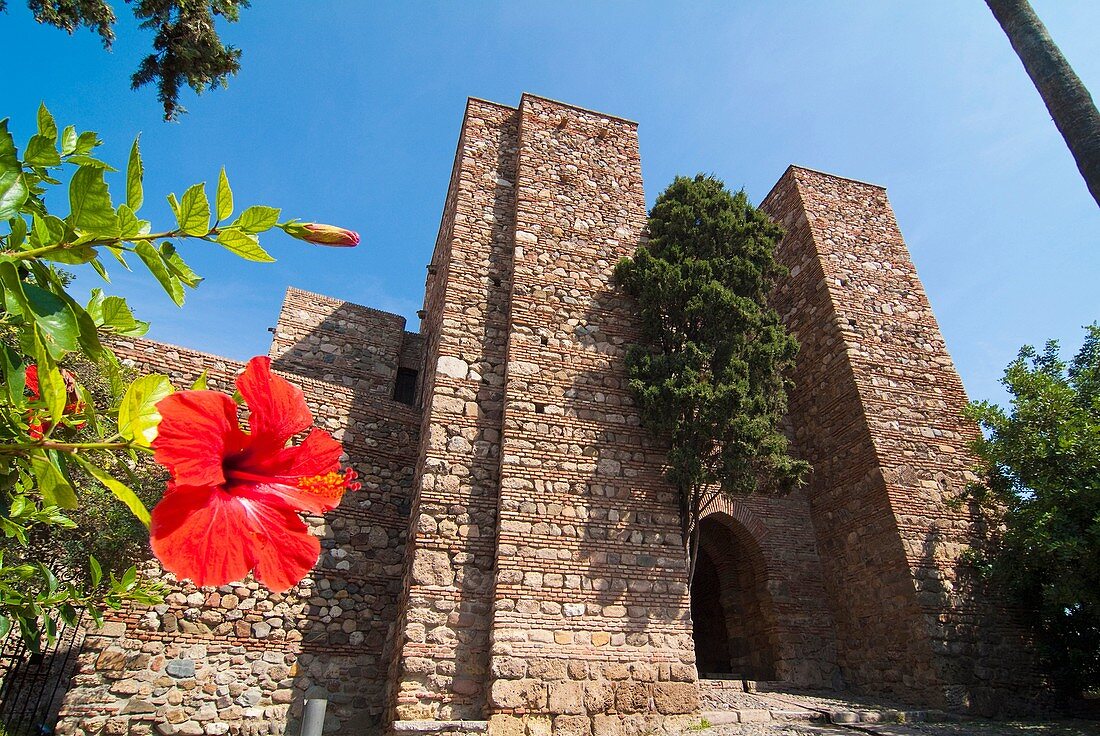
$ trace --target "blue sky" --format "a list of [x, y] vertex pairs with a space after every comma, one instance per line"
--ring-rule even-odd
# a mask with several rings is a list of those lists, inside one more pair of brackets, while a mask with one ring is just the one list
[[[999, 27], [981, 0], [884, 0], [733, 2], [395, 2], [258, 0], [223, 36], [244, 50], [242, 72], [227, 89], [182, 99], [189, 112], [178, 124], [162, 123], [152, 89], [130, 92], [128, 79], [150, 42], [117, 5], [123, 20], [113, 54], [105, 53], [91, 32], [66, 33], [34, 24], [22, 0], [13, 0], [0, 20], [0, 44], [6, 49], [4, 110], [21, 145], [30, 136], [37, 103], [44, 99], [60, 123], [98, 131], [108, 141], [102, 157], [123, 164], [133, 136], [140, 131], [146, 166], [146, 218], [168, 221], [162, 195], [198, 181], [213, 182], [224, 163], [239, 204], [270, 203], [292, 216], [360, 230], [364, 243], [355, 250], [313, 248], [278, 235], [265, 241], [278, 263], [250, 265], [212, 247], [191, 247], [185, 254], [206, 280], [179, 311], [149, 278], [117, 272], [112, 289], [128, 297], [158, 339], [240, 358], [265, 353], [284, 290], [289, 284], [402, 314], [415, 330], [425, 271], [433, 245], [467, 95], [515, 104], [524, 90], [639, 121], [644, 175], [649, 203], [675, 175], [709, 171], [759, 201], [791, 162], [885, 185], [959, 372], [972, 398], [1005, 399], [997, 380], [1021, 345], [1059, 338], [1068, 349], [1080, 345], [1083, 325], [1100, 318], [1100, 215], [1056, 129]], [[1033, 4], [1087, 86], [1100, 94], [1100, 4], [1092, 0], [1033, 0]], [[76, 285], [85, 291], [97, 283], [83, 276]]]

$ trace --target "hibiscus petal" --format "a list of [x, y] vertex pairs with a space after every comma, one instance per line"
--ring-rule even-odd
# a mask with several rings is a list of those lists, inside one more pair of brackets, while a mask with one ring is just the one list
[[174, 480], [180, 485], [200, 487], [218, 486], [224, 483], [223, 461], [225, 457], [239, 451], [244, 443], [245, 436], [238, 426], [236, 405], [229, 396], [215, 391], [195, 390], [174, 393], [161, 400], [156, 407], [162, 418], [158, 428], [158, 433], [152, 444], [155, 460], [169, 469]]
[[274, 592], [284, 592], [294, 586], [304, 578], [317, 562], [320, 552], [320, 541], [310, 534], [306, 526], [296, 512], [270, 495], [258, 492], [243, 492], [236, 496], [248, 513], [251, 524], [258, 533], [255, 547], [256, 562], [253, 574], [256, 580]]
[[187, 487], [172, 485], [151, 513], [150, 538], [153, 551], [164, 567], [181, 578], [189, 578], [197, 585], [220, 585], [241, 580], [257, 562], [258, 537], [243, 504], [233, 496], [216, 488]]
[[249, 361], [244, 371], [237, 379], [237, 387], [249, 407], [249, 424], [254, 438], [253, 445], [260, 452], [269, 452], [281, 449], [291, 437], [312, 425], [313, 418], [305, 402], [303, 391], [270, 371], [271, 359], [264, 356], [256, 356]]
[[342, 446], [323, 430], [313, 429], [301, 444], [283, 448], [276, 452], [263, 456], [254, 451], [248, 451], [247, 460], [241, 463], [254, 473], [279, 478], [295, 478], [322, 474], [338, 470]]
[[[257, 490], [279, 496], [286, 504], [294, 509], [317, 513], [323, 513], [339, 505], [346, 486], [339, 472], [339, 460], [343, 448], [326, 431], [314, 429], [300, 445], [286, 448], [266, 460], [259, 460], [253, 465], [249, 465], [249, 470], [259, 475], [271, 476], [271, 482], [256, 484]], [[249, 458], [255, 457], [250, 451]]]

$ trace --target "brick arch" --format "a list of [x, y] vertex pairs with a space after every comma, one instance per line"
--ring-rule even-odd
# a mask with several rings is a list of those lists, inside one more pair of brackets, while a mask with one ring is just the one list
[[769, 530], [758, 516], [744, 503], [740, 499], [726, 495], [721, 495], [712, 502], [702, 517], [705, 520], [712, 517], [727, 517], [731, 520], [735, 521], [749, 533], [757, 546], [763, 549], [768, 545]]
[[776, 578], [763, 551], [767, 540], [767, 529], [747, 508], [730, 499], [721, 499], [701, 521], [699, 556], [691, 591], [693, 630], [700, 677], [712, 674], [737, 676], [745, 679], [776, 680], [776, 665], [779, 658], [779, 628], [769, 583]]

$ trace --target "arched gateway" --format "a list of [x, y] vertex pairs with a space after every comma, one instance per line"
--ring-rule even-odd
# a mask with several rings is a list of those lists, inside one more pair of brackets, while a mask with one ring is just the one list
[[691, 589], [691, 611], [698, 672], [701, 678], [728, 676], [752, 680], [776, 680], [778, 632], [774, 609], [767, 584], [769, 574], [760, 546], [741, 522], [723, 513], [710, 515], [702, 520], [699, 553]]

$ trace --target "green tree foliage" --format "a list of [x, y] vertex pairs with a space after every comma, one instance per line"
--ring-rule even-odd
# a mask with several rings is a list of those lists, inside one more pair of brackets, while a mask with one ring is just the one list
[[[197, 93], [228, 84], [228, 79], [239, 71], [241, 50], [223, 43], [217, 32], [216, 20], [219, 16], [230, 22], [237, 22], [241, 9], [250, 7], [250, 0], [126, 0], [143, 29], [154, 31], [153, 51], [142, 60], [131, 80], [134, 90], [151, 83], [155, 86], [167, 120], [175, 119], [186, 110], [179, 104], [180, 91], [185, 83]], [[115, 39], [114, 28], [117, 18], [111, 3], [104, 0], [28, 0], [27, 4], [37, 21], [72, 33], [81, 26], [97, 32], [105, 47], [110, 49]], [[0, 0], [0, 11], [6, 10], [7, 0]]]
[[626, 360], [631, 384], [645, 426], [670, 441], [668, 478], [680, 491], [682, 529], [689, 558], [689, 574], [693, 574], [700, 517], [721, 493], [784, 492], [802, 482], [809, 464], [789, 457], [787, 439], [778, 429], [787, 409], [785, 372], [791, 367], [799, 347], [765, 299], [777, 280], [786, 273], [773, 256], [782, 229], [749, 203], [743, 191], [732, 195], [717, 178], [699, 175], [694, 178], [678, 177], [657, 199], [648, 220], [649, 240], [630, 258], [617, 265], [616, 280], [637, 301], [643, 333], [643, 342], [632, 347]]
[[1100, 326], [1093, 323], [1079, 352], [1068, 365], [1060, 359], [1058, 343], [1048, 341], [1042, 354], [1026, 345], [1001, 379], [1013, 397], [1010, 412], [987, 402], [974, 402], [968, 409], [968, 416], [981, 424], [985, 434], [973, 446], [983, 463], [984, 481], [970, 492], [991, 518], [988, 546], [978, 556], [988, 574], [1010, 591], [1026, 612], [1057, 685], [1066, 692], [1078, 695], [1086, 689], [1100, 687]]

